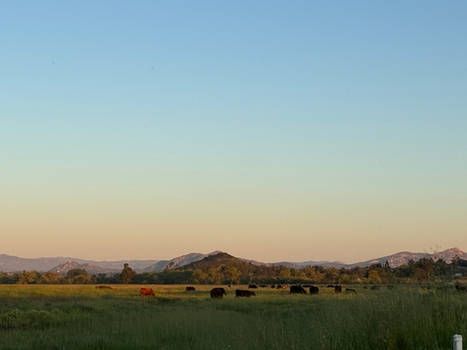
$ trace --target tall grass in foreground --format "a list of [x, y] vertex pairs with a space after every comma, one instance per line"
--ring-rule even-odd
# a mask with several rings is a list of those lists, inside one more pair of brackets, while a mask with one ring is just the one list
[[181, 286], [155, 286], [156, 298], [144, 298], [137, 296], [138, 286], [120, 286], [110, 290], [98, 290], [91, 286], [0, 286], [0, 349], [270, 349], [451, 349], [452, 334], [460, 333], [467, 337], [467, 295], [451, 291], [426, 291], [416, 288], [402, 287], [391, 290], [374, 291], [359, 289], [357, 295], [335, 295], [328, 290], [317, 296], [301, 296], [289, 295], [287, 291], [259, 290], [256, 297], [248, 299], [235, 299], [232, 292], [223, 300], [212, 300], [207, 297], [207, 286], [192, 294], [185, 293]]

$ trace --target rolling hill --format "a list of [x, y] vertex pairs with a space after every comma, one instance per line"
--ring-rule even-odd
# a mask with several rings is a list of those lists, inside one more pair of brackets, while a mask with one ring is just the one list
[[417, 261], [422, 258], [442, 259], [450, 263], [456, 256], [467, 261], [467, 253], [457, 248], [451, 248], [440, 252], [432, 253], [417, 253], [405, 251], [386, 256], [360, 262], [349, 264], [337, 261], [317, 261], [311, 260], [299, 262], [292, 262], [286, 261], [270, 263], [265, 263], [253, 260], [240, 258], [236, 258], [229, 254], [216, 251], [207, 254], [199, 253], [192, 253], [184, 255], [168, 260], [132, 260], [98, 261], [67, 257], [55, 257], [25, 258], [4, 254], [0, 254], [0, 271], [7, 272], [15, 272], [36, 270], [40, 272], [53, 271], [66, 271], [72, 266], [80, 266], [76, 268], [83, 268], [92, 273], [116, 273], [121, 271], [124, 263], [128, 263], [136, 272], [158, 272], [168, 269], [176, 269], [198, 263], [202, 264], [216, 262], [220, 264], [224, 261], [235, 258], [235, 264], [245, 263], [260, 266], [285, 266], [291, 268], [301, 268], [307, 266], [319, 266], [341, 268], [364, 267], [379, 263], [384, 264], [387, 260], [391, 267], [397, 267], [401, 265], [406, 264], [411, 260]]

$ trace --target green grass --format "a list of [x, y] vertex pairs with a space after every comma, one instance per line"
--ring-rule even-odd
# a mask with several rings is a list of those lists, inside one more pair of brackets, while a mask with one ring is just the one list
[[97, 289], [93, 286], [2, 285], [0, 289], [0, 349], [229, 349], [435, 349], [451, 349], [452, 336], [457, 332], [467, 337], [467, 294], [434, 289], [426, 290], [415, 287], [400, 287], [390, 290], [370, 291], [359, 287], [356, 295], [336, 295], [324, 287], [319, 295], [289, 295], [288, 290], [258, 289], [257, 297], [236, 299], [232, 289], [226, 288], [229, 294], [222, 300], [210, 300], [208, 291], [213, 286], [198, 286], [195, 293], [186, 293], [183, 286], [150, 286], [156, 291], [156, 297], [139, 297], [139, 286], [113, 286], [111, 290]]

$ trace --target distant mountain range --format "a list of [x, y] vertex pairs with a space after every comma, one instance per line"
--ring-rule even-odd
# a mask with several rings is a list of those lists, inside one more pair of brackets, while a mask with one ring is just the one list
[[[107, 261], [97, 261], [66, 257], [23, 258], [4, 254], [0, 254], [0, 271], [7, 272], [14, 272], [35, 270], [41, 272], [52, 271], [66, 274], [69, 270], [79, 268], [83, 269], [93, 274], [102, 273], [116, 273], [121, 271], [124, 263], [128, 263], [136, 272], [158, 272], [168, 269], [176, 269], [184, 266], [189, 267], [198, 262], [209, 261], [211, 264], [217, 258], [221, 257], [226, 258], [218, 250], [207, 254], [197, 253], [192, 253], [177, 257], [170, 260], [129, 260]], [[456, 256], [467, 261], [467, 253], [457, 248], [452, 248], [436, 253], [424, 253], [402, 252], [378, 258], [351, 264], [335, 261], [315, 261], [291, 262], [284, 261], [273, 263], [266, 263], [245, 259], [239, 260], [257, 265], [280, 265], [292, 268], [299, 268], [307, 266], [319, 266], [341, 268], [364, 267], [379, 263], [384, 264], [387, 260], [391, 267], [397, 267], [407, 263], [411, 260], [417, 261], [422, 258], [442, 259], [450, 263]], [[230, 255], [223, 253], [230, 257]]]

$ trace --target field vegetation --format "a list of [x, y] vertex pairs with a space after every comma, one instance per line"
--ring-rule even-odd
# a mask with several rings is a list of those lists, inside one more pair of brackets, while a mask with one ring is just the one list
[[319, 295], [290, 295], [288, 289], [258, 288], [256, 298], [235, 298], [234, 289], [247, 286], [226, 287], [227, 295], [221, 300], [210, 299], [209, 294], [212, 285], [196, 285], [196, 292], [185, 292], [185, 285], [143, 285], [154, 289], [156, 297], [139, 297], [139, 285], [112, 285], [110, 290], [92, 285], [0, 285], [0, 349], [236, 349], [407, 349], [450, 349], [453, 333], [467, 334], [467, 294], [445, 285], [396, 285], [393, 289], [383, 285], [377, 290], [354, 284], [357, 294], [335, 294], [333, 289], [321, 285]]

